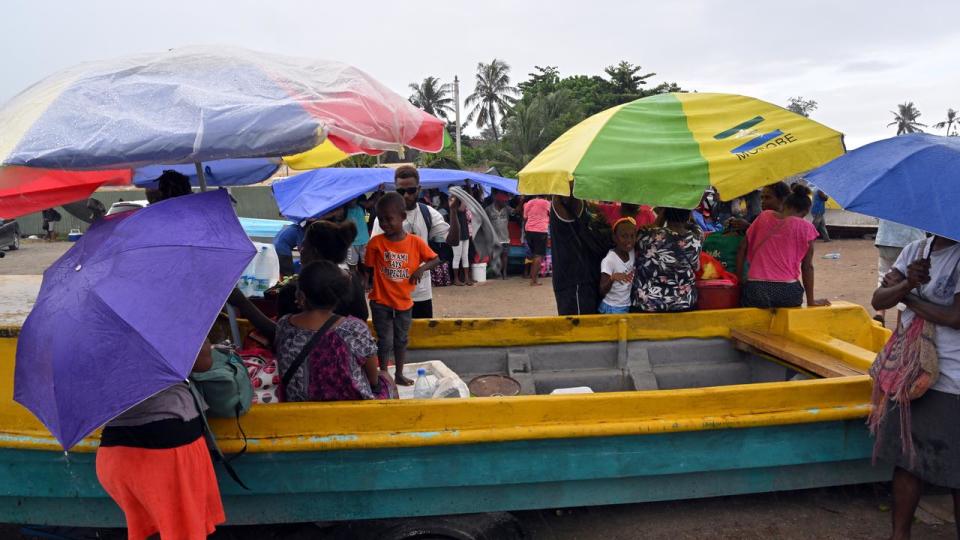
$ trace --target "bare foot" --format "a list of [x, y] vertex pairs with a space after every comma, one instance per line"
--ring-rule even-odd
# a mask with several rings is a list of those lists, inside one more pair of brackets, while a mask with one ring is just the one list
[[401, 373], [397, 373], [395, 377], [395, 381], [396, 385], [409, 386], [413, 385], [413, 381], [407, 378]]
[[464, 286], [464, 283], [460, 281], [455, 281], [454, 284], [456, 286]]
[[540, 286], [544, 284], [540, 282], [539, 282], [532, 282], [531, 281], [530, 286]]
[[474, 286], [476, 282], [471, 280], [469, 281], [467, 281], [466, 284], [468, 286]]

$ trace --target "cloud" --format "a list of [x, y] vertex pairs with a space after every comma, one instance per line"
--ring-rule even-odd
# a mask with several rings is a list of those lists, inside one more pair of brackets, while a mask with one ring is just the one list
[[891, 70], [900, 67], [902, 63], [880, 60], [857, 60], [845, 63], [838, 67], [837, 71], [843, 73], [872, 73]]

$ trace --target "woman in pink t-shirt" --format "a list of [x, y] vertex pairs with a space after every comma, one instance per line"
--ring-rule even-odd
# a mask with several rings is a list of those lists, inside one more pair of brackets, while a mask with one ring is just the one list
[[812, 262], [814, 250], [814, 242], [819, 235], [813, 225], [803, 219], [811, 208], [810, 188], [796, 183], [784, 202], [782, 211], [764, 210], [747, 230], [747, 257], [749, 268], [742, 294], [742, 306], [747, 307], [774, 308], [779, 307], [801, 307], [805, 292], [808, 306], [830, 305], [828, 301], [814, 299], [814, 270]]
[[549, 216], [551, 204], [546, 198], [537, 197], [525, 203], [523, 207], [523, 212], [525, 237], [533, 256], [530, 270], [531, 286], [541, 285], [538, 281], [542, 260], [546, 254], [547, 234], [549, 226]]

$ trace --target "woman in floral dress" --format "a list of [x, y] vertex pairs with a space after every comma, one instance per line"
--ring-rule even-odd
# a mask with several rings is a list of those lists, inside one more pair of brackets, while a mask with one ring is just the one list
[[672, 312], [692, 310], [696, 307], [697, 297], [695, 275], [700, 265], [700, 257], [703, 234], [690, 220], [691, 212], [683, 209], [663, 208], [663, 225], [638, 230], [634, 278], [631, 294], [631, 312]]
[[[333, 312], [342, 297], [343, 291], [348, 289], [349, 277], [336, 265], [328, 261], [316, 261], [303, 268], [299, 274], [297, 299], [302, 308], [302, 312], [281, 317], [276, 324], [274, 346], [280, 371], [288, 381], [284, 389], [284, 400], [290, 402], [315, 401], [336, 401], [395, 398], [396, 392], [388, 375], [378, 369], [376, 344], [366, 323], [352, 316], [341, 317]], [[293, 365], [305, 347], [311, 347], [302, 364]]]

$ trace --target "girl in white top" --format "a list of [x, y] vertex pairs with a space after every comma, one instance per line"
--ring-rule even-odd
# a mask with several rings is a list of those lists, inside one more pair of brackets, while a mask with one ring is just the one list
[[612, 230], [615, 247], [611, 249], [601, 263], [601, 273], [599, 291], [604, 297], [598, 308], [600, 314], [611, 314], [628, 313], [631, 301], [630, 294], [634, 273], [636, 233], [636, 221], [632, 218], [626, 217], [618, 220], [613, 224]]

